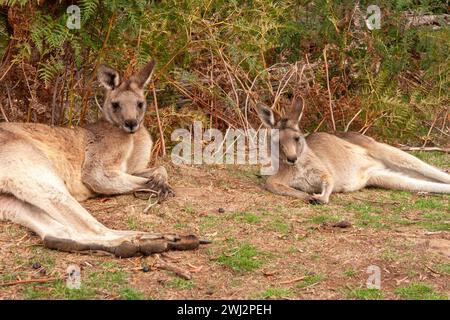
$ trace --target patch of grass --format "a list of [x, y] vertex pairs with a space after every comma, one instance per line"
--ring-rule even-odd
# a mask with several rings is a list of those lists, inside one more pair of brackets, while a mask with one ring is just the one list
[[374, 288], [368, 289], [370, 288], [356, 288], [349, 290], [347, 293], [347, 299], [366, 300], [378, 300], [383, 299], [383, 296], [380, 290]]
[[80, 300], [84, 300], [93, 299], [96, 297], [96, 293], [95, 289], [88, 285], [82, 284], [80, 289], [69, 289], [64, 281], [60, 280], [53, 283], [45, 284], [44, 285], [34, 284], [27, 285], [23, 293], [25, 299], [31, 300], [42, 299], [57, 299]]
[[435, 267], [438, 272], [446, 274], [450, 274], [450, 263], [442, 263], [444, 264], [439, 264]]
[[436, 292], [430, 285], [424, 283], [416, 282], [418, 283], [413, 283], [407, 286], [402, 287], [395, 289], [395, 294], [399, 296], [400, 298], [410, 300], [447, 300], [448, 298], [447, 296]]
[[191, 280], [189, 280], [178, 278], [174, 278], [168, 282], [167, 285], [167, 286], [171, 288], [184, 289], [192, 289], [196, 286], [195, 285]]
[[319, 215], [313, 216], [310, 220], [312, 223], [317, 224], [322, 224], [326, 222], [337, 222], [338, 220], [339, 219], [335, 216], [330, 215], [326, 214], [321, 214]]
[[213, 229], [211, 228], [216, 228], [219, 223], [221, 218], [218, 216], [209, 215], [201, 218], [202, 220], [200, 227], [204, 230]]
[[344, 270], [344, 275], [349, 278], [353, 278], [357, 276], [358, 272], [352, 268], [351, 268]]
[[422, 217], [425, 221], [420, 221], [419, 224], [431, 231], [450, 231], [450, 229], [449, 214], [442, 211], [440, 212], [431, 212], [423, 214]]
[[324, 276], [320, 274], [311, 274], [307, 276], [301, 282], [296, 285], [297, 288], [302, 289], [311, 286], [320, 282], [324, 279]]
[[197, 211], [193, 203], [187, 202], [186, 202], [184, 207], [183, 210], [185, 212], [189, 214], [192, 214], [193, 215], [197, 213]]
[[366, 227], [381, 228], [386, 227], [382, 222], [382, 217], [381, 213], [384, 211], [380, 208], [375, 207], [371, 204], [366, 202], [357, 202], [344, 205], [345, 209], [351, 211], [355, 213], [355, 218], [357, 221], [357, 225], [361, 227]]
[[119, 291], [120, 297], [123, 300], [144, 300], [145, 298], [143, 294], [136, 290], [132, 288], [124, 288]]
[[139, 228], [139, 222], [137, 218], [133, 216], [128, 216], [126, 220], [127, 228], [130, 230], [138, 230]]
[[270, 287], [265, 290], [259, 294], [258, 293], [257, 298], [264, 299], [278, 299], [291, 296], [295, 293], [290, 289], [274, 287]]
[[242, 244], [242, 245], [226, 253], [224, 253], [218, 258], [218, 262], [222, 265], [228, 266], [235, 271], [240, 273], [253, 271], [262, 266], [262, 262], [259, 258], [262, 254], [257, 248], [250, 244]]
[[400, 257], [399, 253], [390, 248], [387, 248], [381, 252], [380, 257], [383, 260], [389, 262], [393, 262], [399, 259]]
[[234, 219], [238, 222], [246, 222], [251, 224], [255, 224], [260, 222], [261, 220], [261, 218], [257, 215], [253, 213], [247, 212], [238, 212], [234, 214]]
[[283, 219], [279, 218], [275, 218], [270, 224], [270, 229], [282, 234], [288, 234], [291, 228], [290, 224], [286, 223]]
[[431, 197], [423, 197], [425, 198], [420, 198], [416, 200], [413, 204], [413, 208], [420, 209], [420, 210], [431, 209], [444, 209], [444, 204], [440, 201], [442, 200], [437, 198]]
[[30, 268], [33, 263], [38, 262], [41, 264], [42, 268], [45, 268], [47, 272], [49, 272], [53, 270], [55, 266], [55, 259], [54, 252], [53, 252], [46, 248], [42, 247], [34, 247], [33, 250], [33, 256], [29, 262]]
[[348, 203], [344, 205], [347, 210], [363, 214], [382, 213], [382, 209], [374, 207], [371, 203], [369, 203], [360, 201], [358, 202]]

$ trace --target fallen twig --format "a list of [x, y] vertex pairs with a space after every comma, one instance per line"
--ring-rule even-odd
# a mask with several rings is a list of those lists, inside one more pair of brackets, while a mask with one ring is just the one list
[[450, 148], [431, 147], [412, 147], [404, 145], [400, 145], [399, 149], [403, 150], [404, 151], [428, 151], [426, 152], [433, 151], [442, 152], [446, 153], [450, 153]]
[[290, 284], [298, 282], [305, 279], [305, 276], [304, 276], [290, 280], [285, 281], [278, 283], [283, 285], [286, 284]]
[[191, 280], [192, 278], [191, 274], [190, 272], [163, 260], [157, 255], [156, 256], [156, 262], [154, 266], [159, 269], [161, 269], [173, 272], [178, 276], [186, 280]]
[[20, 284], [35, 283], [43, 283], [55, 281], [60, 280], [64, 280], [65, 278], [58, 277], [56, 278], [32, 279], [24, 280], [20, 280], [9, 282], [4, 283], [0, 283], [0, 286], [11, 286]]

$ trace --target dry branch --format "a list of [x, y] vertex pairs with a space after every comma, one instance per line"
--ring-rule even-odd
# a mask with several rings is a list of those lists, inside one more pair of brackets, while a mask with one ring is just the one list
[[402, 145], [398, 148], [404, 151], [424, 151], [428, 152], [432, 151], [439, 152], [450, 153], [450, 148], [430, 147], [413, 147]]
[[52, 278], [36, 279], [21, 280], [8, 282], [4, 283], [0, 283], [0, 286], [11, 286], [20, 284], [37, 283], [45, 283], [59, 280], [63, 280], [66, 278], [57, 277], [56, 278]]
[[159, 269], [161, 269], [173, 272], [178, 276], [186, 280], [191, 280], [192, 276], [190, 272], [184, 269], [166, 261], [162, 260], [159, 256], [160, 255], [156, 255], [156, 262], [154, 266]]

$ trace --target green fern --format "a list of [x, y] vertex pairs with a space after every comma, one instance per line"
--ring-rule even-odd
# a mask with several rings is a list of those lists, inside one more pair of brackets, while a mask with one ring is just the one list
[[92, 18], [97, 12], [97, 8], [99, 7], [99, 0], [79, 0], [79, 5], [81, 9], [81, 19], [84, 23], [85, 22]]
[[38, 73], [39, 79], [43, 80], [45, 85], [45, 87], [50, 87], [49, 86], [51, 82], [64, 68], [62, 61], [52, 58], [42, 63], [39, 64]]

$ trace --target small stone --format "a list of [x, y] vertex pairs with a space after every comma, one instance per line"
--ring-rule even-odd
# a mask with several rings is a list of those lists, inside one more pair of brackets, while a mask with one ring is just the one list
[[223, 208], [219, 208], [218, 211], [220, 213], [225, 213], [225, 209]]
[[33, 269], [40, 269], [41, 268], [41, 264], [38, 262], [34, 262], [32, 266]]
[[144, 266], [142, 269], [143, 272], [146, 273], [150, 271], [150, 268], [148, 266]]
[[46, 270], [43, 268], [39, 270], [39, 274], [43, 276], [47, 275], [46, 274]]

